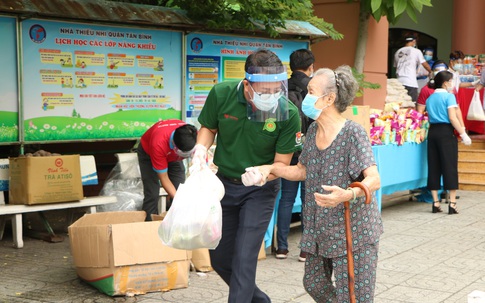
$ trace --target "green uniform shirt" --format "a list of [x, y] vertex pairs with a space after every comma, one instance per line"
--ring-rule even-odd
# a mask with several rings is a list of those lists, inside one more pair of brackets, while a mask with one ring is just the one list
[[215, 85], [210, 92], [198, 119], [201, 125], [211, 129], [218, 129], [217, 142], [214, 158], [214, 162], [218, 167], [218, 171], [225, 176], [239, 179], [247, 167], [272, 164], [274, 160], [275, 153], [286, 154], [301, 150], [301, 134], [300, 119], [297, 107], [292, 103], [288, 102], [288, 119], [284, 121], [272, 122], [253, 122], [247, 118], [247, 108], [248, 104], [244, 96], [244, 89], [241, 81], [226, 81]]

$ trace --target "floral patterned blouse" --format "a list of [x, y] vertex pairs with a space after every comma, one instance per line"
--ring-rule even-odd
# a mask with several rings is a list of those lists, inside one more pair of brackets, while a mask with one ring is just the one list
[[[376, 164], [369, 139], [363, 127], [354, 121], [347, 120], [333, 142], [323, 150], [319, 150], [316, 144], [317, 123], [312, 123], [308, 130], [303, 150], [298, 161], [306, 167], [306, 178], [305, 183], [306, 189], [305, 202], [302, 214], [304, 229], [300, 244], [303, 251], [328, 258], [347, 255], [346, 244], [344, 209], [344, 203], [340, 203], [336, 208], [325, 208], [317, 205], [314, 199], [314, 192], [325, 193], [320, 185], [333, 185], [346, 189], [353, 181], [362, 181], [364, 177], [362, 171], [371, 166]], [[377, 243], [383, 231], [381, 216], [377, 205], [375, 193], [372, 193], [372, 199], [370, 204], [364, 204], [365, 196], [350, 204], [353, 250], [361, 249], [364, 245]]]

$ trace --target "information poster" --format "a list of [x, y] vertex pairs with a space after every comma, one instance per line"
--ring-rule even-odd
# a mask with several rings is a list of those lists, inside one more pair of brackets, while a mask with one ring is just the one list
[[204, 104], [208, 94], [213, 85], [221, 81], [230, 80], [242, 80], [245, 76], [244, 67], [246, 58], [253, 52], [260, 48], [269, 49], [278, 55], [281, 60], [287, 67], [290, 76], [291, 73], [289, 66], [289, 56], [295, 50], [303, 48], [308, 48], [308, 42], [250, 38], [220, 35], [200, 34], [190, 34], [186, 36], [186, 89], [186, 121], [191, 124], [198, 125], [197, 119]]
[[0, 37], [2, 37], [2, 42], [0, 45], [0, 104], [0, 143], [19, 142], [19, 120], [18, 97], [18, 90], [17, 81], [18, 77], [17, 70], [17, 55], [16, 19], [8, 17], [0, 17]]
[[154, 123], [162, 119], [181, 118], [182, 72], [182, 34], [178, 32], [122, 27], [99, 26], [88, 24], [70, 23], [30, 19], [22, 22], [22, 65], [23, 69], [22, 96], [25, 141], [78, 140], [129, 138], [139, 137]]

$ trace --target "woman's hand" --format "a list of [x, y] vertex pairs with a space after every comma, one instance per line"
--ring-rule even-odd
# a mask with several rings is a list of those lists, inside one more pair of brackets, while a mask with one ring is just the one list
[[338, 206], [340, 203], [351, 200], [353, 197], [353, 193], [349, 190], [347, 190], [337, 186], [330, 186], [322, 185], [323, 190], [329, 193], [326, 194], [314, 193], [315, 200], [317, 204], [322, 207], [326, 207], [331, 208]]

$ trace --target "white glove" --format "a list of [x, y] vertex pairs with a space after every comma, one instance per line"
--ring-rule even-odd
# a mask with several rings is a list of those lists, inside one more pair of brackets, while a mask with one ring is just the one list
[[191, 168], [195, 169], [197, 168], [201, 168], [202, 166], [207, 164], [207, 149], [204, 145], [200, 144], [196, 144], [194, 148], [194, 151], [192, 155], [191, 154], [192, 159], [191, 164]]
[[466, 145], [471, 145], [472, 143], [472, 142], [469, 136], [464, 132], [461, 134], [460, 135], [461, 139], [462, 137], [462, 142]]
[[266, 179], [263, 179], [263, 175], [259, 170], [258, 168], [254, 167], [250, 167], [245, 169], [246, 173], [242, 174], [241, 177], [242, 183], [246, 186], [262, 186], [266, 183]]
[[476, 80], [472, 82], [471, 82], [473, 86], [476, 86], [480, 81], [480, 79]]

